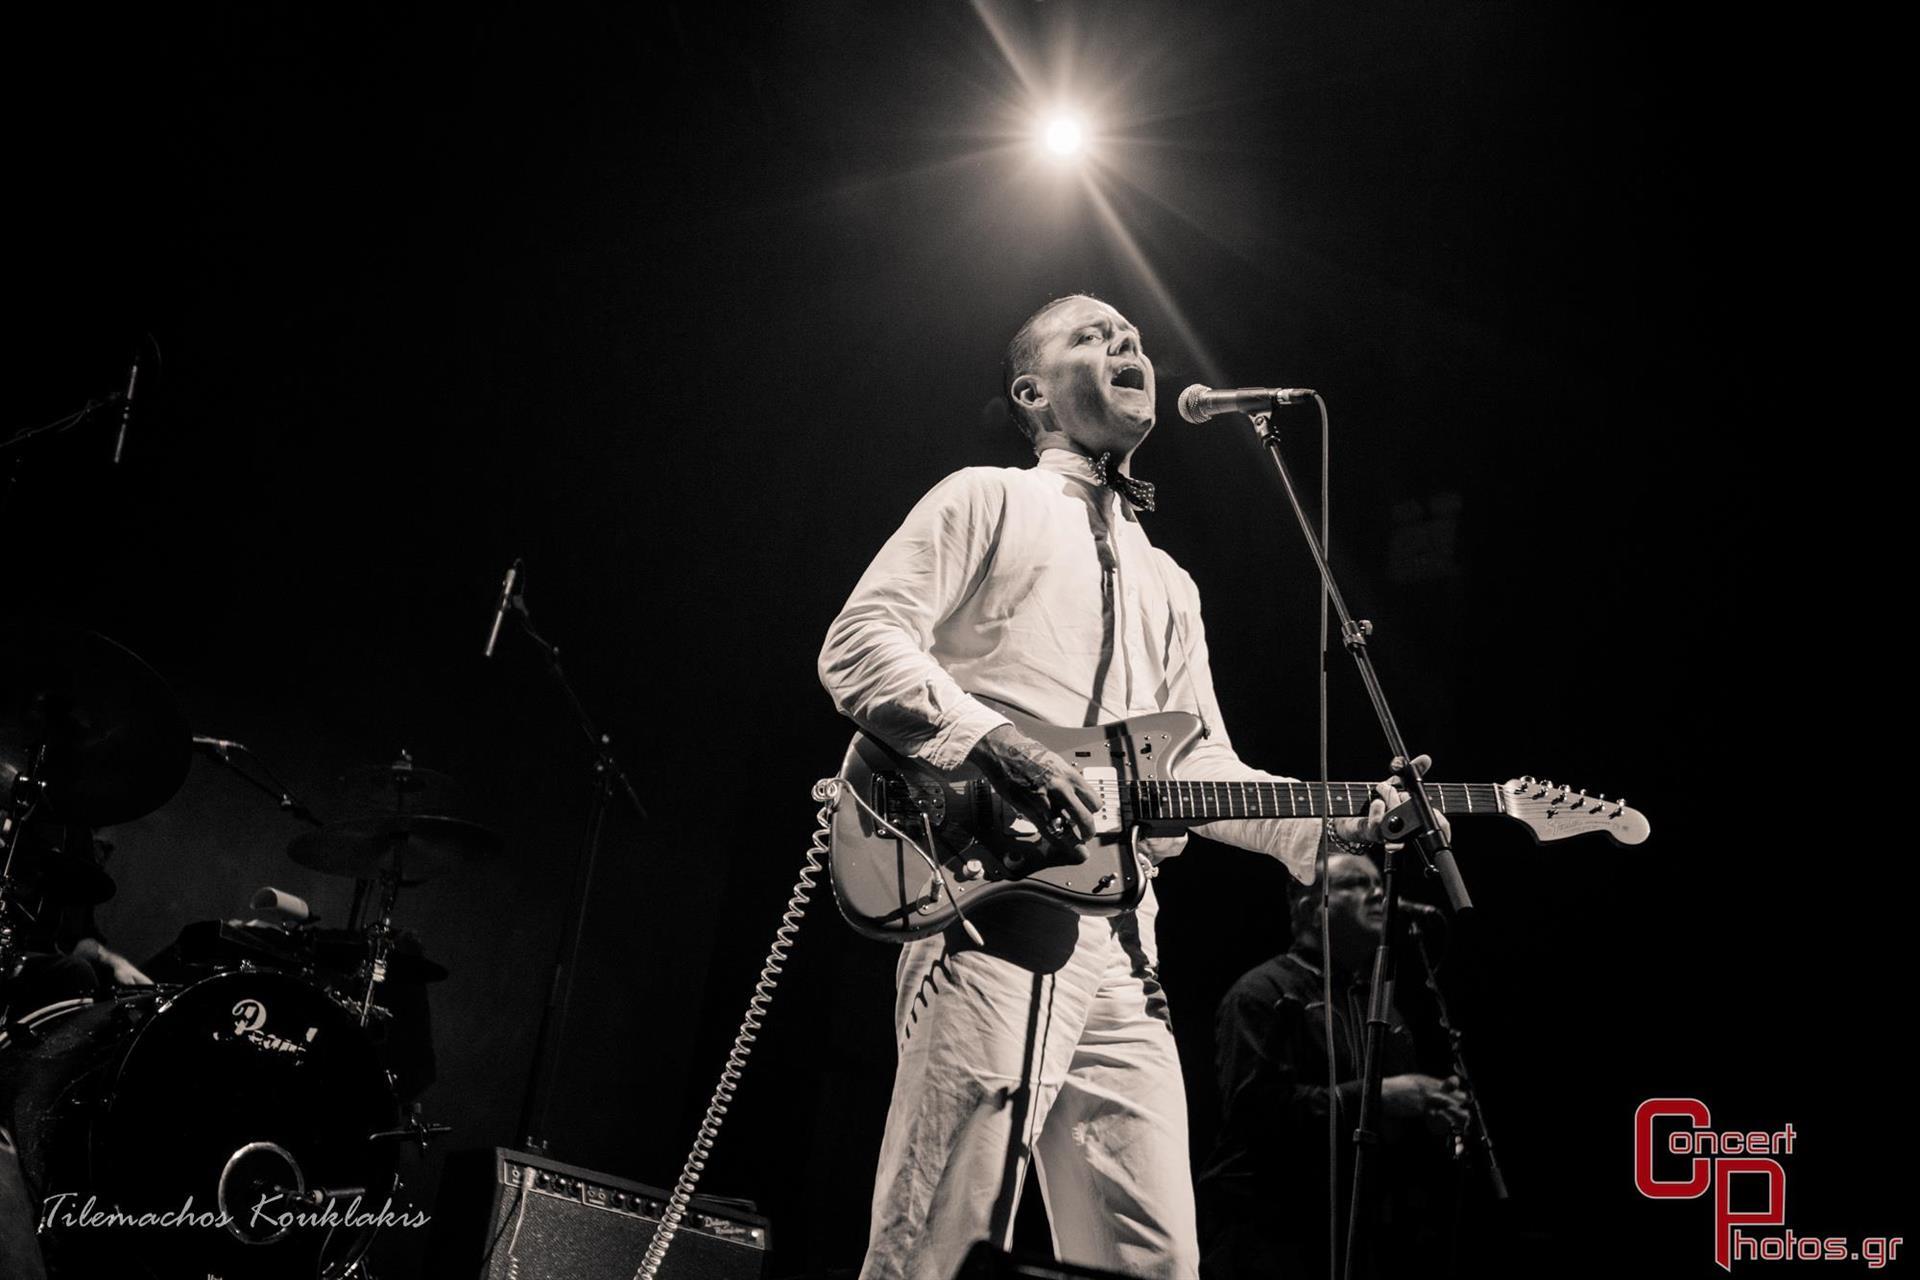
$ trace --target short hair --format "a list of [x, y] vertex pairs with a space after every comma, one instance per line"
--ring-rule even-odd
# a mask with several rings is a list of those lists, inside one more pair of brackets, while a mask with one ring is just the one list
[[[1317, 911], [1321, 890], [1319, 879], [1309, 883], [1288, 877], [1286, 887], [1289, 922], [1296, 937], [1304, 930], [1317, 931]], [[1356, 857], [1380, 869], [1372, 857], [1363, 853], [1352, 853], [1337, 848], [1329, 851], [1326, 870], [1330, 879], [1332, 859], [1344, 856]]]
[[1031, 443], [1036, 437], [1039, 427], [1032, 414], [1022, 406], [1012, 393], [1013, 383], [1021, 376], [1030, 372], [1039, 355], [1039, 343], [1035, 330], [1040, 320], [1058, 306], [1073, 299], [1084, 298], [1102, 301], [1090, 293], [1076, 292], [1054, 297], [1028, 316], [1013, 336], [1006, 349], [1003, 359], [1001, 390], [1007, 401], [1009, 417], [1014, 427]]

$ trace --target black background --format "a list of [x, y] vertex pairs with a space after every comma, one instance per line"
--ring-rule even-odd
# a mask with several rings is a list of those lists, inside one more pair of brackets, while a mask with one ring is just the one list
[[[1151, 532], [1201, 584], [1222, 703], [1244, 758], [1296, 774], [1313, 769], [1316, 583], [1256, 447], [1240, 426], [1185, 427], [1171, 404], [1187, 381], [1318, 385], [1333, 410], [1335, 561], [1408, 735], [1449, 780], [1543, 774], [1632, 802], [1655, 826], [1646, 845], [1535, 844], [1514, 824], [1461, 821], [1459, 855], [1482, 916], [1451, 962], [1518, 1201], [1490, 1247], [1528, 1270], [1713, 1275], [1708, 1204], [1642, 1200], [1630, 1183], [1630, 1114], [1649, 1095], [1700, 1096], [1726, 1128], [1796, 1127], [1788, 1222], [1802, 1234], [1899, 1234], [1890, 1165], [1913, 1136], [1893, 1071], [1900, 758], [1889, 746], [1899, 575], [1865, 527], [1893, 467], [1868, 435], [1871, 347], [1849, 331], [1878, 244], [1849, 187], [1860, 109], [1836, 52], [1872, 33], [1768, 35], [1597, 5], [1113, 3], [736, 6], [215, 8], [128, 16], [82, 5], [39, 14], [12, 41], [12, 429], [51, 419], [117, 387], [141, 334], [160, 346], [118, 469], [105, 417], [33, 451], [4, 510], [9, 608], [76, 618], [139, 651], [175, 684], [197, 732], [244, 740], [329, 818], [368, 807], [333, 780], [405, 749], [465, 784], [464, 811], [505, 834], [507, 858], [404, 897], [400, 917], [454, 973], [433, 995], [441, 1078], [426, 1101], [454, 1147], [510, 1142], [590, 781], [563, 704], [521, 636], [479, 658], [501, 570], [524, 555], [528, 600], [657, 818], [608, 826], [551, 1140], [558, 1157], [664, 1186], [673, 1179], [813, 824], [808, 785], [835, 767], [846, 736], [812, 674], [819, 638], [867, 559], [923, 489], [957, 466], [1023, 459], [991, 405], [1004, 338], [1046, 297], [1090, 289], [1137, 320], [1160, 369], [1161, 427], [1138, 466], [1165, 495]], [[775, 1222], [777, 1275], [856, 1265], [890, 1074], [890, 949], [852, 936], [821, 894], [702, 1189], [755, 1198]], [[295, 824], [203, 759], [177, 799], [109, 837], [121, 893], [100, 915], [111, 943], [138, 959], [270, 882], [344, 918], [347, 888], [284, 857]], [[1209, 1011], [1233, 976], [1285, 945], [1283, 872], [1259, 857], [1199, 841], [1161, 877], [1163, 956], [1203, 1151], [1211, 1118]], [[1063, 84], [1095, 121], [1097, 189], [1035, 158], [1032, 111]], [[1354, 676], [1334, 655], [1333, 775], [1378, 777], [1384, 754]], [[1289, 456], [1313, 478], [1312, 415], [1292, 413]], [[408, 1201], [431, 1205], [440, 1154], [410, 1164]], [[376, 1256], [406, 1275], [419, 1242], [394, 1231]]]

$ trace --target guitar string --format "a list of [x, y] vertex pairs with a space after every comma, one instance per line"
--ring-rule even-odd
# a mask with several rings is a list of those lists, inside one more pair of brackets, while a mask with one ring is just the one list
[[[1104, 779], [1088, 780], [1104, 799], [1119, 801], [1132, 798], [1134, 811], [1207, 807], [1220, 817], [1270, 819], [1323, 817], [1314, 807], [1317, 799], [1325, 799], [1328, 809], [1364, 812], [1375, 796], [1371, 784], [1337, 783], [1326, 789], [1315, 783], [1256, 780], [1198, 780], [1127, 781]], [[1432, 783], [1444, 811], [1470, 813], [1482, 809], [1497, 811], [1502, 784], [1451, 783]], [[1160, 817], [1197, 816], [1175, 812], [1157, 812]], [[1279, 807], [1282, 786], [1288, 805], [1283, 813]]]

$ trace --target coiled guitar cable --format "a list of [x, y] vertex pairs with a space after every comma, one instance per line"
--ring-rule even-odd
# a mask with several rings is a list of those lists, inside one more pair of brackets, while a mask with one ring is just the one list
[[815, 878], [825, 867], [834, 809], [846, 786], [844, 777], [820, 779], [812, 786], [811, 795], [820, 805], [804, 864], [789, 898], [730, 1051], [684, 1165], [672, 1191], [660, 1223], [635, 1274], [634, 1280], [655, 1280], [688, 1208], [763, 1022], [815, 885]]
[[634, 1280], [655, 1280], [676, 1232], [683, 1221], [762, 1024], [787, 957], [829, 851], [834, 810], [842, 796], [851, 798], [877, 825], [912, 848], [929, 865], [965, 931], [976, 944], [985, 946], [979, 931], [965, 915], [935, 855], [930, 818], [921, 814], [927, 843], [924, 847], [867, 803], [855, 790], [849, 789], [843, 775], [816, 781], [810, 793], [820, 806], [803, 867], [796, 882], [706, 1112], [654, 1236], [634, 1276]]

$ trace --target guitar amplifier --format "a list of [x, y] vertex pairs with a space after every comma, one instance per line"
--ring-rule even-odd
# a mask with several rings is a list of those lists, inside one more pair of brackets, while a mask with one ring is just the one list
[[[427, 1275], [437, 1280], [631, 1280], [664, 1214], [668, 1192], [521, 1151], [493, 1148], [454, 1154], [448, 1158], [436, 1206]], [[767, 1220], [730, 1204], [696, 1196], [674, 1236], [659, 1280], [758, 1280], [765, 1275], [770, 1238]]]

